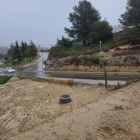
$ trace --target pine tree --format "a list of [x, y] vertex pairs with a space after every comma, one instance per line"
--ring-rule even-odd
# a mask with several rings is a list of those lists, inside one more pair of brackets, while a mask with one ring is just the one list
[[124, 34], [126, 34], [122, 37], [130, 43], [133, 44], [139, 44], [140, 42], [140, 0], [129, 0], [126, 7], [126, 11], [125, 13], [121, 15], [121, 19], [119, 19], [120, 23], [125, 26]]
[[23, 58], [27, 57], [26, 56], [26, 51], [28, 47], [27, 43], [22, 41], [21, 43], [21, 47], [20, 48]]
[[15, 64], [14, 60], [18, 60], [17, 63], [21, 61], [22, 61], [22, 56], [19, 46], [18, 42], [16, 40], [15, 45], [12, 56], [13, 63]]
[[96, 21], [98, 22], [94, 22], [92, 25], [90, 33], [90, 36], [93, 41], [93, 43], [99, 43], [99, 41], [105, 42], [109, 40], [113, 37], [112, 28], [107, 21]]
[[136, 27], [140, 25], [140, 0], [130, 0], [127, 2], [126, 11], [125, 13], [121, 15], [121, 19], [119, 19], [121, 24], [125, 25], [126, 26], [135, 26]]
[[35, 58], [37, 56], [37, 52], [38, 52], [36, 47], [34, 43], [31, 41], [29, 46], [26, 52], [26, 54], [28, 57]]
[[69, 14], [69, 18], [68, 18], [71, 23], [72, 23], [72, 27], [69, 29], [70, 28], [66, 28], [64, 29], [69, 36], [70, 37], [74, 39], [74, 40], [79, 42], [83, 42], [84, 46], [85, 45], [90, 42], [90, 36], [89, 38], [90, 29], [92, 25], [95, 21], [99, 21], [100, 20], [100, 16], [97, 10], [94, 7], [93, 8], [91, 3], [85, 0], [81, 1], [80, 1], [78, 6], [74, 6], [74, 12]]

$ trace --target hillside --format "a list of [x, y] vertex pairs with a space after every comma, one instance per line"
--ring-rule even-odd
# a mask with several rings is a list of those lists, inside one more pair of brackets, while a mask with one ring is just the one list
[[48, 59], [46, 62], [46, 70], [73, 70], [88, 71], [92, 71], [96, 72], [98, 71], [99, 59], [99, 55], [102, 55], [101, 56], [101, 71], [104, 71], [104, 67], [107, 71], [123, 71], [130, 71], [135, 72], [140, 71], [140, 57], [139, 59], [140, 53], [140, 45], [132, 45], [128, 44], [128, 45], [123, 44], [117, 46], [115, 45], [111, 47], [102, 46], [102, 49], [101, 54], [99, 54], [99, 46], [94, 48], [87, 47], [82, 50], [76, 51], [73, 53], [69, 51], [69, 54], [63, 52], [61, 53], [52, 53], [51, 51]]
[[[140, 82], [138, 82], [116, 91], [112, 90], [106, 91], [104, 85], [86, 85], [82, 84], [71, 87], [61, 85], [57, 85], [52, 83], [41, 82], [29, 80], [21, 80], [15, 77], [8, 82], [4, 85], [0, 85], [0, 139], [3, 140], [47, 140], [45, 139], [54, 140], [60, 140], [64, 139], [75, 140], [115, 140], [113, 139], [125, 140], [140, 139], [140, 133], [139, 129], [140, 123]], [[68, 94], [72, 97], [72, 102], [68, 104], [62, 105], [59, 104], [59, 97], [64, 94]]]

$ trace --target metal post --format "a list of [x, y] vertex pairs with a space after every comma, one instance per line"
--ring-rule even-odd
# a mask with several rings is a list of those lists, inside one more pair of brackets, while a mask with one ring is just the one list
[[101, 41], [99, 41], [100, 45], [100, 49], [99, 56], [99, 73], [100, 71], [101, 60], [100, 56], [101, 58]]
[[12, 61], [11, 54], [11, 50], [12, 48], [10, 46], [10, 52], [11, 64], [11, 68], [12, 66]]
[[11, 46], [9, 47], [10, 51], [10, 66], [12, 67], [11, 55]]
[[43, 42], [41, 42], [42, 50], [42, 72], [43, 70]]
[[43, 49], [42, 51], [42, 72], [43, 70]]

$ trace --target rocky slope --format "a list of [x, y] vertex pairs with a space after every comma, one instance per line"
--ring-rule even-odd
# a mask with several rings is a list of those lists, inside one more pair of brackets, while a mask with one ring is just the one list
[[[101, 58], [102, 66], [136, 66], [137, 68], [137, 65], [139, 70], [140, 62], [140, 46], [133, 46], [127, 45], [125, 46], [121, 46], [114, 49], [112, 49], [106, 52], [101, 52]], [[88, 66], [89, 68], [86, 68], [89, 69], [94, 66], [98, 66], [98, 63], [100, 62], [96, 61], [95, 63], [93, 62], [94, 60], [89, 58], [91, 58], [91, 55], [79, 55], [81, 56], [73, 57], [71, 56], [59, 58], [51, 58], [50, 56], [46, 62], [46, 70], [57, 70], [55, 69], [63, 70], [64, 68], [69, 69], [69, 66], [73, 67], [73, 69], [78, 69], [78, 66], [84, 66], [84, 67]]]

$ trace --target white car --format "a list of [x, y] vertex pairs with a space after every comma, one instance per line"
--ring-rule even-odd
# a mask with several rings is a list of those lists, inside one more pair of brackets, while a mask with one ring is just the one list
[[7, 67], [3, 69], [3, 72], [10, 73], [14, 73], [16, 71], [10, 67]]

